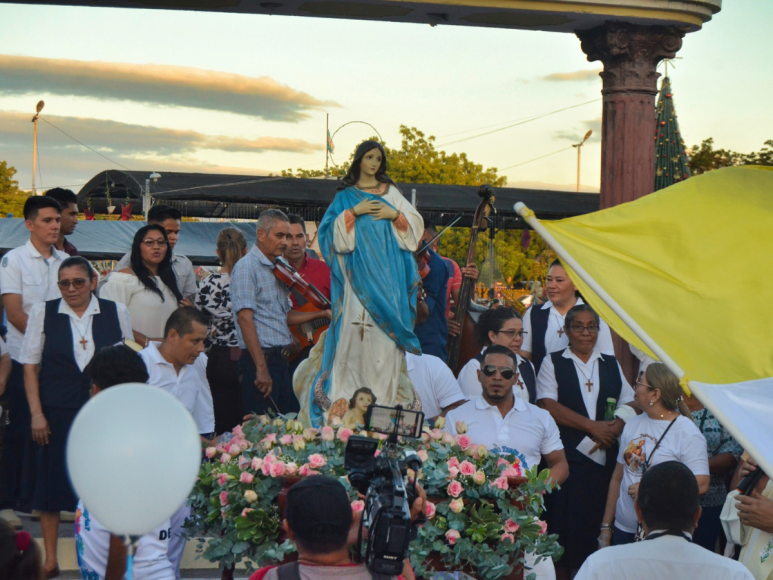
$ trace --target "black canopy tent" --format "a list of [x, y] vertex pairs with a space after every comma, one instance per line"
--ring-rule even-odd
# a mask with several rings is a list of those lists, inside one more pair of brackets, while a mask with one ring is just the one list
[[[193, 173], [174, 173], [164, 172], [158, 182], [150, 181], [150, 192], [155, 203], [165, 203], [178, 208], [186, 217], [233, 219], [255, 219], [265, 208], [274, 207], [302, 215], [307, 221], [319, 221], [333, 198], [338, 184], [336, 180], [310, 179], [275, 176], [266, 177]], [[542, 219], [558, 219], [597, 211], [599, 207], [599, 194], [576, 193], [535, 189], [495, 188], [497, 196], [495, 205], [496, 211], [492, 218], [497, 228], [524, 228], [526, 223], [513, 211], [513, 205], [520, 200], [525, 203]], [[443, 225], [459, 212], [465, 214], [458, 226], [469, 226], [480, 199], [475, 186], [399, 183], [399, 187], [407, 199], [411, 200], [414, 190], [419, 211], [436, 225]], [[141, 196], [151, 171], [131, 171], [109, 170], [97, 175], [82, 187], [78, 195], [79, 207], [83, 210], [89, 207], [96, 213], [107, 213], [107, 206], [133, 201], [132, 214], [141, 214]]]

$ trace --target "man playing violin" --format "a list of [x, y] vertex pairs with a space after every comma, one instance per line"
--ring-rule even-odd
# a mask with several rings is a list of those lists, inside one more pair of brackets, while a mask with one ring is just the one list
[[[330, 269], [324, 261], [312, 257], [307, 253], [308, 236], [306, 232], [305, 220], [297, 214], [288, 214], [290, 233], [284, 253], [284, 257], [303, 279], [312, 284], [330, 301], [331, 295], [331, 276]], [[293, 333], [300, 352], [289, 363], [291, 377], [299, 364], [308, 357], [313, 344], [302, 347], [298, 339], [297, 332], [304, 332], [300, 330]], [[297, 311], [302, 308], [310, 310], [314, 307], [297, 291], [291, 290], [290, 296], [293, 310]]]
[[262, 212], [257, 222], [257, 242], [250, 252], [236, 264], [231, 275], [231, 300], [237, 335], [242, 352], [238, 365], [246, 413], [264, 414], [270, 408], [281, 413], [298, 412], [299, 404], [293, 392], [286, 353], [294, 341], [288, 326], [300, 324], [322, 317], [332, 317], [331, 311], [305, 312], [293, 312], [290, 297], [290, 289], [274, 275], [274, 260], [282, 255], [287, 248], [291, 233], [288, 217], [280, 210], [270, 209]]

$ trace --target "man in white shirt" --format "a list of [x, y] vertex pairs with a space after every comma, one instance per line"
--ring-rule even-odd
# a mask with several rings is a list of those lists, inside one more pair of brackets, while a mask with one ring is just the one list
[[627, 580], [675, 579], [728, 580], [753, 580], [752, 574], [740, 563], [711, 552], [692, 542], [692, 534], [701, 515], [698, 484], [694, 475], [689, 468], [677, 461], [669, 461], [650, 467], [642, 478], [635, 507], [638, 518], [642, 523], [646, 537], [645, 541], [601, 549], [587, 558], [577, 574], [574, 580], [600, 580], [604, 579]]
[[30, 414], [23, 381], [23, 366], [19, 361], [22, 343], [30, 311], [35, 304], [62, 296], [57, 285], [59, 265], [69, 256], [57, 250], [54, 245], [59, 235], [61, 218], [61, 207], [56, 200], [43, 196], [34, 196], [27, 199], [24, 206], [25, 225], [30, 232], [30, 239], [25, 245], [12, 250], [5, 255], [0, 263], [0, 286], [8, 321], [7, 345], [12, 361], [12, 371], [7, 384], [8, 417], [10, 422], [5, 431], [3, 453], [0, 459], [0, 516], [16, 527], [22, 526], [13, 509], [27, 511], [32, 492], [31, 485], [20, 486], [26, 447], [31, 446]]
[[[549, 413], [515, 396], [513, 390], [517, 365], [515, 354], [507, 347], [493, 344], [485, 352], [478, 375], [482, 389], [482, 395], [449, 412], [446, 417], [445, 431], [457, 435], [456, 422], [464, 422], [467, 427], [467, 434], [473, 443], [485, 445], [490, 450], [514, 455], [519, 461], [524, 470], [539, 464], [543, 457], [551, 473], [550, 480], [559, 486], [569, 475], [569, 469], [557, 425]], [[526, 554], [526, 564], [536, 576], [537, 580], [555, 580], [555, 572], [552, 560], [543, 560], [537, 565], [533, 554]]]
[[[568, 311], [576, 305], [585, 303], [576, 294], [577, 290], [560, 262], [556, 259], [551, 265], [546, 280], [546, 287], [549, 300], [541, 305], [531, 306], [523, 318], [524, 338], [520, 354], [532, 361], [538, 374], [544, 358], [550, 353], [565, 349], [568, 345], [568, 338], [565, 332], [565, 317]], [[597, 347], [601, 353], [615, 355], [610, 329], [602, 319], [599, 324]]]
[[[146, 365], [149, 376], [148, 384], [164, 389], [179, 399], [192, 415], [200, 434], [209, 437], [214, 430], [214, 413], [212, 397], [206, 375], [207, 357], [204, 353], [204, 342], [208, 329], [206, 316], [194, 308], [188, 307], [180, 307], [170, 316], [165, 326], [164, 337], [162, 343], [152, 342], [140, 354]], [[171, 536], [169, 540], [168, 556], [174, 567], [177, 579], [180, 579], [180, 564], [186, 540], [182, 536], [183, 524], [190, 512], [190, 507], [184, 504], [171, 519]]]
[[[167, 205], [156, 204], [148, 212], [147, 223], [161, 225], [166, 231], [172, 255], [171, 263], [177, 279], [178, 287], [183, 297], [182, 306], [192, 306], [197, 292], [196, 278], [191, 261], [183, 255], [175, 253], [174, 249], [178, 241], [181, 227], [181, 214], [178, 210]], [[131, 266], [130, 259], [132, 254], [126, 253], [112, 270], [116, 272]], [[98, 288], [101, 288], [108, 279], [109, 275], [104, 277]]]
[[421, 401], [426, 420], [434, 419], [465, 403], [466, 399], [448, 366], [439, 358], [428, 354], [416, 355], [406, 352], [406, 361], [408, 374]]

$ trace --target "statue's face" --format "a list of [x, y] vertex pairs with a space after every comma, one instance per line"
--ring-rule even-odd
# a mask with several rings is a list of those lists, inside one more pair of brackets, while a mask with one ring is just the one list
[[374, 177], [381, 165], [383, 158], [383, 156], [379, 148], [375, 148], [365, 153], [360, 163], [361, 176]]
[[355, 405], [357, 409], [363, 412], [367, 411], [368, 407], [372, 402], [372, 397], [367, 393], [358, 393], [356, 401], [356, 405]]

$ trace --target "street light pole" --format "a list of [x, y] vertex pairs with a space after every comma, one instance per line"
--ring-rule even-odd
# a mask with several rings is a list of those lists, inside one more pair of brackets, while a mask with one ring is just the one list
[[580, 143], [572, 145], [572, 147], [576, 147], [578, 152], [577, 163], [577, 181], [576, 190], [579, 194], [580, 190], [581, 161], [581, 149], [582, 147], [592, 134], [592, 130], [589, 130], [585, 135], [583, 139]]
[[151, 206], [151, 200], [149, 186], [151, 178], [156, 183], [161, 176], [158, 172], [153, 172], [145, 181], [145, 190], [142, 196], [143, 208], [143, 212], [146, 223], [148, 218], [148, 213]]
[[33, 127], [34, 125], [33, 134], [33, 150], [32, 173], [32, 196], [36, 195], [36, 172], [37, 150], [37, 130], [39, 115], [44, 106], [44, 101], [42, 100], [38, 102], [36, 109], [36, 113], [32, 119]]

